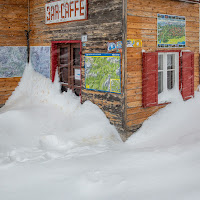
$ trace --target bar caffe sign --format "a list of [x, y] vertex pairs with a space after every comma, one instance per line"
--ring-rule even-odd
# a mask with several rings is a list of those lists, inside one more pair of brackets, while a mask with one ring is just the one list
[[83, 20], [87, 19], [87, 0], [60, 0], [62, 1], [58, 1], [50, 3], [45, 4], [45, 23], [48, 24], [66, 22], [75, 21], [79, 20]]

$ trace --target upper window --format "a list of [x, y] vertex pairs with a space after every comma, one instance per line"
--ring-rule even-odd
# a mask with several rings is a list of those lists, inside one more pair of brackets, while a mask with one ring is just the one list
[[179, 53], [173, 53], [169, 52], [171, 53], [158, 53], [158, 103], [164, 103], [170, 101], [170, 99], [176, 95], [176, 93], [179, 94]]

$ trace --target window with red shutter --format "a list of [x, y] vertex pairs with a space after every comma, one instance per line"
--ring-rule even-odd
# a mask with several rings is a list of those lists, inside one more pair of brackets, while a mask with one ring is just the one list
[[153, 52], [151, 53], [143, 53], [143, 66], [142, 85], [142, 101], [143, 107], [149, 107], [154, 106], [158, 104], [158, 54], [157, 52]]
[[183, 52], [182, 55], [182, 91], [181, 91], [183, 99], [186, 100], [192, 98], [190, 97], [194, 97], [194, 53], [192, 52]]
[[180, 90], [183, 98], [185, 100], [189, 99], [194, 96], [194, 52], [182, 52], [182, 68], [180, 68], [180, 52], [173, 51], [171, 52], [167, 52], [161, 52], [143, 53], [143, 90], [142, 88], [143, 96], [143, 107], [149, 107], [165, 103], [170, 102], [176, 98]]

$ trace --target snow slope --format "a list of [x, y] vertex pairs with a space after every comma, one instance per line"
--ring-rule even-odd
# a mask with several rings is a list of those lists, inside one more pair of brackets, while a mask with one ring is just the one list
[[1, 110], [0, 121], [0, 125], [1, 129], [0, 134], [0, 150], [3, 158], [7, 154], [13, 158], [10, 159], [16, 159], [15, 154], [21, 154], [23, 161], [26, 150], [30, 153], [30, 148], [34, 150], [34, 154], [38, 156], [38, 152], [52, 150], [67, 150], [75, 147], [76, 146], [85, 145], [89, 143], [104, 143], [116, 141], [121, 142], [121, 140], [114, 126], [110, 125], [109, 121], [97, 106], [88, 101], [81, 105], [80, 103], [80, 99], [70, 92], [60, 94], [60, 86], [58, 80], [58, 76], [54, 84], [49, 80], [33, 70], [32, 66], [27, 66], [22, 79], [17, 88]]
[[60, 94], [58, 80], [54, 83], [35, 72], [29, 65], [25, 71], [19, 86], [0, 111], [0, 199], [5, 200], [67, 200], [88, 200], [92, 199], [99, 200], [173, 200], [199, 200], [200, 196], [200, 128], [199, 124], [200, 114], [200, 95], [197, 91], [195, 98], [184, 102], [179, 98], [174, 102], [158, 112], [147, 120], [139, 131], [128, 139], [127, 143], [122, 143], [116, 130], [109, 122], [101, 110], [91, 102], [87, 102], [81, 105], [79, 99], [70, 92]]

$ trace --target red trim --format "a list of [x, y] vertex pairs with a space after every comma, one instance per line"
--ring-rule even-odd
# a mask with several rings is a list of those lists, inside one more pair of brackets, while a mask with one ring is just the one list
[[82, 43], [80, 40], [80, 79], [81, 77], [80, 86], [80, 101], [82, 104], [82, 93], [81, 95], [82, 89]]
[[72, 43], [81, 43], [81, 40], [60, 40], [62, 41], [58, 40], [60, 41], [51, 41], [52, 44], [56, 44], [65, 43], [65, 44]]
[[181, 53], [182, 50], [158, 50], [155, 52], [177, 52]]
[[56, 70], [57, 68], [57, 44], [55, 43], [53, 44], [52, 42], [51, 47], [51, 65], [52, 75], [51, 79], [52, 77], [52, 82], [54, 82]]
[[194, 53], [192, 52], [183, 52], [182, 59], [182, 92], [181, 90], [182, 94], [184, 100], [187, 100], [193, 97], [194, 97]]

